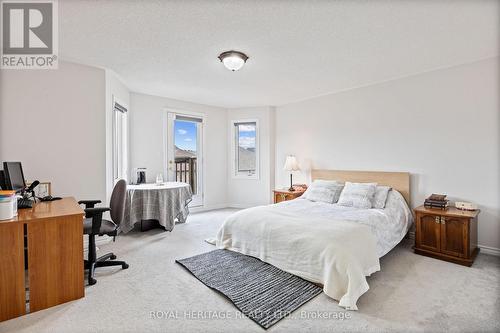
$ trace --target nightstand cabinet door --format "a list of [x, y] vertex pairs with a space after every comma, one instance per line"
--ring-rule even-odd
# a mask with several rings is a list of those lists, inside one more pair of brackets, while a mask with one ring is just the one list
[[288, 198], [286, 193], [276, 192], [274, 194], [274, 203], [278, 203], [283, 201], [290, 200], [290, 198]]
[[450, 217], [441, 216], [441, 253], [449, 255], [463, 258], [467, 257], [468, 239], [468, 220], [464, 218]]
[[429, 215], [426, 214], [422, 215], [417, 215], [416, 224], [417, 231], [416, 234], [416, 243], [417, 247], [427, 250], [439, 252], [440, 250], [440, 244], [441, 240], [440, 235], [440, 217], [435, 215]]
[[445, 210], [431, 209], [423, 206], [415, 208], [416, 221], [415, 240], [415, 245], [414, 249], [416, 253], [452, 262], [467, 266], [471, 266], [479, 251], [477, 244], [477, 238], [478, 218], [479, 210], [475, 211], [461, 211], [454, 207], [451, 207]]

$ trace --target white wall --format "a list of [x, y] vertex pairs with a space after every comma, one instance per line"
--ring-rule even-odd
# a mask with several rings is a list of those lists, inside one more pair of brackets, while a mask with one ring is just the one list
[[57, 70], [2, 70], [0, 77], [0, 161], [22, 161], [26, 179], [52, 182], [53, 196], [73, 196], [79, 199], [106, 199], [105, 176], [105, 99], [105, 71], [100, 69], [61, 61]]
[[[232, 109], [228, 110], [228, 128], [227, 132], [228, 152], [228, 160], [227, 189], [228, 205], [232, 207], [248, 207], [272, 203], [272, 191], [274, 184], [274, 129], [275, 111], [274, 107], [255, 107], [251, 108]], [[233, 167], [234, 153], [231, 148], [232, 132], [229, 124], [235, 120], [244, 120], [247, 119], [258, 119], [259, 123], [259, 164], [260, 170], [258, 179], [243, 179], [233, 177]]]
[[[109, 201], [114, 184], [113, 183], [113, 106], [115, 100], [123, 106], [127, 108], [130, 114], [130, 91], [122, 82], [118, 76], [112, 71], [107, 69], [105, 72], [106, 86], [106, 101], [105, 108], [106, 116], [105, 114], [106, 128], [106, 186], [107, 202]], [[125, 156], [125, 163], [130, 164], [129, 156]], [[129, 141], [124, 143], [129, 147]], [[127, 171], [127, 176], [129, 176], [131, 172]], [[127, 121], [129, 122], [129, 117], [127, 117]]]
[[[276, 117], [276, 169], [277, 185], [287, 185], [288, 175], [279, 167], [287, 154], [295, 154], [306, 168], [388, 171], [407, 171], [412, 174], [411, 183], [412, 207], [421, 204], [426, 196], [432, 193], [446, 193], [453, 199], [477, 202], [482, 210], [479, 216], [479, 244], [500, 249], [500, 204], [499, 87], [499, 57], [474, 63], [436, 71], [316, 98], [301, 102], [278, 107]], [[298, 180], [308, 180], [309, 176], [305, 171]]]
[[226, 193], [227, 159], [226, 155], [227, 143], [226, 133], [227, 129], [226, 110], [222, 108], [208, 106], [160, 97], [135, 93], [130, 94], [130, 164], [129, 169], [133, 171], [136, 167], [147, 167], [147, 181], [154, 182], [157, 174], [164, 172], [164, 129], [167, 125], [164, 115], [164, 109], [174, 109], [182, 111], [201, 113], [205, 115], [204, 120], [204, 131], [205, 141], [203, 152], [205, 160], [204, 181], [204, 208], [218, 208], [226, 206]]

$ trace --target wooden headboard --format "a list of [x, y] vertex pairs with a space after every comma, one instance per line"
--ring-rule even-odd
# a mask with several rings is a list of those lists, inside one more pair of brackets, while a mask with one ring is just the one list
[[311, 176], [313, 181], [317, 179], [332, 180], [337, 180], [343, 182], [349, 181], [350, 182], [375, 182], [381, 185], [389, 186], [398, 191], [402, 194], [409, 206], [410, 204], [410, 174], [406, 172], [387, 172], [365, 171], [330, 170], [323, 170], [313, 169], [311, 172]]

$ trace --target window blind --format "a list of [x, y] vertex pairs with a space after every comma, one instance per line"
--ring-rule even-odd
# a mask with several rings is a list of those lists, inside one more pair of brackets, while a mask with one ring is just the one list
[[126, 113], [127, 111], [127, 109], [123, 106], [116, 102], [114, 104], [114, 111], [123, 112], [121, 113]]
[[180, 115], [176, 115], [175, 118], [176, 120], [185, 121], [193, 122], [202, 123], [203, 120], [200, 118], [186, 116]]

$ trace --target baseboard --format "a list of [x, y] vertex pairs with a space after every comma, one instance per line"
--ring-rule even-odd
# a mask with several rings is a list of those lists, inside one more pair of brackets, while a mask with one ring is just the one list
[[212, 210], [228, 208], [233, 208], [242, 209], [254, 207], [264, 205], [261, 203], [246, 204], [232, 203], [226, 204], [228, 203], [224, 204], [221, 204], [205, 206], [194, 207], [190, 207], [189, 210], [192, 213], [204, 212]]
[[244, 204], [230, 203], [232, 204], [228, 204], [228, 208], [234, 208], [243, 209], [253, 207], [256, 205]]
[[[487, 254], [495, 256], [500, 256], [500, 249], [498, 248], [491, 247], [487, 246], [479, 245], [478, 246], [480, 249], [480, 253], [485, 254]], [[411, 239], [415, 239], [415, 233], [414, 231], [410, 231], [409, 234], [409, 238]]]
[[491, 247], [487, 246], [479, 245], [478, 246], [480, 249], [480, 253], [485, 254], [487, 254], [495, 256], [500, 256], [500, 249], [498, 248]]
[[204, 212], [219, 209], [229, 208], [229, 205], [227, 204], [219, 204], [215, 205], [210, 205], [206, 206], [190, 207], [189, 210], [190, 213], [193, 213]]
[[243, 204], [235, 203], [230, 203], [232, 204], [228, 204], [228, 208], [234, 208], [243, 209], [248, 208], [265, 205], [266, 204], [260, 203]]
[[[96, 247], [98, 251], [100, 246], [110, 243], [112, 241], [112, 237], [110, 237], [106, 235], [102, 236], [100, 236], [96, 237]], [[83, 246], [84, 250], [84, 254], [88, 252], [88, 236], [84, 235]]]

